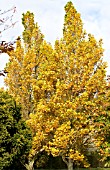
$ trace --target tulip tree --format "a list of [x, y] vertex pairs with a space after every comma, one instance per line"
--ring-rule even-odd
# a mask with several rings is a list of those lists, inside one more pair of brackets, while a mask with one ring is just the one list
[[103, 94], [106, 88], [105, 75], [105, 71], [106, 65], [102, 59], [103, 54], [102, 43], [101, 39], [98, 43], [92, 35], [87, 35], [83, 29], [83, 25], [81, 20], [80, 15], [76, 10], [71, 2], [68, 2], [65, 8], [65, 16], [63, 33], [63, 37], [60, 42], [56, 41], [55, 48], [56, 52], [61, 60], [57, 62], [59, 63], [61, 72], [57, 80], [56, 91], [53, 101], [55, 104], [55, 112], [58, 113], [59, 124], [57, 129], [55, 131], [53, 139], [49, 141], [48, 148], [46, 147], [47, 151], [52, 153], [55, 157], [60, 155], [67, 165], [69, 170], [73, 168], [73, 162], [78, 164], [83, 163], [85, 167], [89, 166], [86, 156], [91, 149], [99, 151], [99, 149], [105, 138], [104, 133], [104, 121], [106, 117], [106, 113], [104, 110], [104, 96]]
[[8, 85], [10, 93], [14, 95], [21, 104], [24, 112], [24, 118], [28, 119], [27, 123], [32, 130], [33, 134], [32, 150], [30, 152], [29, 159], [34, 163], [37, 154], [46, 151], [49, 155], [50, 153], [54, 156], [61, 156], [64, 161], [67, 165], [69, 170], [73, 170], [73, 164], [82, 164], [86, 167], [88, 167], [87, 154], [92, 151], [100, 152], [100, 148], [106, 137], [104, 120], [106, 120], [105, 101], [104, 93], [106, 88], [105, 73], [106, 64], [103, 61], [103, 57], [102, 40], [96, 41], [93, 35], [86, 33], [83, 29], [83, 24], [80, 15], [76, 10], [71, 2], [68, 2], [65, 8], [65, 13], [63, 35], [62, 40], [56, 40], [54, 48], [44, 40], [38, 26], [34, 22], [34, 16], [29, 12], [23, 15], [23, 24], [25, 29], [23, 33], [23, 46], [20, 40], [18, 40], [16, 48], [10, 55], [10, 61], [7, 65], [8, 75], [7, 73], [6, 84]]
[[33, 109], [33, 101], [32, 97], [33, 93], [32, 86], [33, 82], [36, 80], [37, 74], [37, 67], [39, 63], [40, 57], [40, 46], [43, 40], [43, 36], [40, 32], [38, 25], [34, 23], [34, 17], [33, 13], [28, 12], [25, 14], [23, 14], [23, 17], [22, 22], [25, 29], [24, 28], [23, 37], [23, 44], [19, 37], [16, 43], [16, 49], [10, 52], [10, 56], [9, 60], [10, 60], [8, 64], [7, 65], [6, 69], [8, 72], [7, 77], [5, 81], [9, 88], [10, 93], [11, 93], [22, 106], [23, 115], [24, 119], [28, 119], [28, 116]]

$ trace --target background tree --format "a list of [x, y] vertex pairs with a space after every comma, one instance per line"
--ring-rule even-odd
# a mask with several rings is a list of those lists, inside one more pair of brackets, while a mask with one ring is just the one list
[[[16, 7], [13, 7], [9, 9], [4, 11], [0, 10], [0, 40], [1, 38], [0, 45], [0, 54], [4, 53], [8, 53], [7, 54], [11, 51], [15, 49], [14, 48], [15, 41], [11, 42], [5, 42], [7, 41], [3, 40], [2, 33], [12, 27], [15, 27], [13, 26], [17, 23], [13, 21], [14, 16], [16, 11]], [[5, 76], [5, 74], [8, 73], [4, 70], [0, 70], [0, 76]]]
[[0, 23], [1, 29], [0, 30], [0, 34], [4, 31], [14, 26], [16, 22], [13, 21], [14, 14], [16, 11], [16, 7], [15, 6], [7, 10], [2, 11], [4, 10], [0, 10]]
[[[2, 33], [8, 29], [15, 26], [16, 22], [14, 20], [13, 22], [14, 15], [16, 11], [16, 7], [15, 6], [9, 9], [4, 11], [2, 10], [0, 10], [0, 32], [1, 40], [2, 38]], [[7, 53], [9, 51], [13, 50], [14, 48], [13, 46], [15, 42], [7, 42], [3, 40], [2, 39], [0, 42], [0, 53]]]
[[0, 130], [1, 128], [0, 137], [0, 146], [1, 144], [0, 153], [1, 157], [0, 158], [0, 169], [3, 170], [7, 169], [7, 170], [24, 168], [23, 164], [25, 165], [26, 158], [28, 154], [31, 147], [31, 138], [32, 140], [31, 132], [24, 121], [23, 122], [20, 110], [20, 107], [17, 105], [16, 104], [15, 100], [6, 92], [2, 90], [0, 90]]

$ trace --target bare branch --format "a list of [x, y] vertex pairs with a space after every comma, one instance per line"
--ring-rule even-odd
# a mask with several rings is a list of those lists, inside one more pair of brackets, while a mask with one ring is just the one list
[[2, 12], [0, 9], [0, 13], [1, 11], [0, 16], [0, 23], [1, 29], [0, 30], [0, 34], [4, 31], [12, 27], [16, 24], [17, 20], [15, 23], [13, 20], [14, 15], [16, 11], [16, 7], [15, 6], [11, 8]]

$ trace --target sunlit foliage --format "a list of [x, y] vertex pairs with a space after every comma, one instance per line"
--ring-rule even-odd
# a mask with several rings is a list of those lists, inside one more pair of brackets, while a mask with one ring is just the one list
[[16, 49], [10, 54], [10, 61], [7, 65], [6, 69], [8, 72], [6, 82], [10, 92], [22, 106], [23, 110], [23, 117], [32, 130], [33, 134], [33, 145], [29, 157], [30, 160], [35, 160], [35, 155], [45, 150], [49, 155], [50, 153], [54, 156], [61, 156], [64, 161], [67, 165], [68, 169], [72, 169], [73, 162], [79, 165], [81, 163], [86, 167], [90, 166], [87, 160], [87, 155], [91, 150], [100, 153], [100, 148], [105, 140], [106, 113], [105, 106], [105, 88], [106, 90], [105, 71], [106, 65], [103, 61], [103, 55], [102, 40], [96, 41], [93, 35], [86, 33], [83, 29], [83, 24], [80, 15], [76, 10], [71, 2], [68, 2], [65, 7], [65, 13], [63, 35], [62, 40], [56, 40], [54, 48], [44, 40], [37, 24], [34, 23], [34, 15], [29, 12], [23, 15], [23, 23], [24, 27], [23, 38], [23, 42], [20, 40], [17, 41]]

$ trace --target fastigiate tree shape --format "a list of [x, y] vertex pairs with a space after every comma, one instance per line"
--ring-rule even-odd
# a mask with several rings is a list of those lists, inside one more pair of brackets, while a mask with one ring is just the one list
[[104, 121], [106, 117], [106, 113], [104, 109], [104, 96], [103, 94], [106, 89], [105, 75], [105, 71], [106, 65], [103, 61], [102, 39], [98, 43], [95, 39], [91, 34], [87, 35], [83, 29], [83, 25], [81, 20], [80, 15], [73, 6], [72, 2], [68, 2], [65, 8], [65, 16], [63, 33], [63, 37], [61, 41], [56, 41], [55, 48], [56, 52], [59, 57], [58, 65], [60, 65], [60, 72], [59, 77], [57, 80], [56, 92], [53, 98], [53, 102], [55, 103], [55, 112], [57, 113], [59, 122], [58, 127], [55, 131], [53, 139], [49, 141], [48, 146], [46, 146], [47, 151], [52, 153], [54, 157], [55, 156], [62, 156], [62, 158], [67, 165], [69, 170], [73, 169], [73, 163], [78, 164], [83, 163], [85, 167], [89, 166], [87, 159], [87, 153], [93, 151], [99, 152], [101, 144], [104, 142], [105, 135], [103, 126], [105, 126]]
[[90, 165], [87, 159], [87, 154], [92, 151], [96, 151], [100, 153], [101, 144], [106, 141], [105, 125], [104, 121], [106, 121], [105, 100], [104, 94], [106, 89], [105, 71], [106, 65], [103, 61], [102, 39], [98, 43], [91, 34], [87, 34], [83, 29], [83, 24], [80, 15], [73, 6], [72, 2], [68, 2], [65, 8], [65, 13], [66, 11], [64, 22], [63, 36], [61, 40], [56, 40], [54, 49], [44, 40], [37, 24], [34, 24], [34, 17], [32, 13], [28, 12], [23, 15], [23, 24], [25, 29], [23, 33], [23, 43], [19, 40], [18, 40], [16, 49], [10, 54], [10, 61], [7, 66], [8, 75], [7, 73], [6, 83], [9, 88], [10, 93], [14, 95], [19, 102], [21, 103], [24, 113], [23, 117], [28, 120], [26, 121], [32, 130], [33, 134], [32, 150], [30, 152], [29, 159], [32, 167], [36, 159], [36, 155], [44, 150], [50, 154], [50, 153], [54, 156], [61, 156], [65, 163], [67, 164], [68, 170], [73, 170], [73, 164], [83, 164], [86, 168]]
[[40, 58], [40, 47], [42, 43], [43, 39], [43, 36], [40, 31], [38, 25], [34, 23], [34, 17], [33, 13], [28, 12], [25, 14], [23, 14], [23, 17], [22, 22], [25, 28], [23, 34], [23, 42], [19, 37], [16, 43], [16, 47], [15, 50], [11, 51], [9, 55], [10, 55], [9, 63], [7, 65], [6, 69], [8, 73], [5, 81], [7, 86], [9, 86], [9, 90], [10, 92], [22, 106], [23, 112], [23, 117], [27, 120], [30, 113], [31, 112], [32, 112], [34, 106], [33, 105], [33, 100], [32, 95], [33, 97], [33, 92], [32, 85], [35, 80], [36, 82], [37, 74], [37, 68], [39, 64]]

